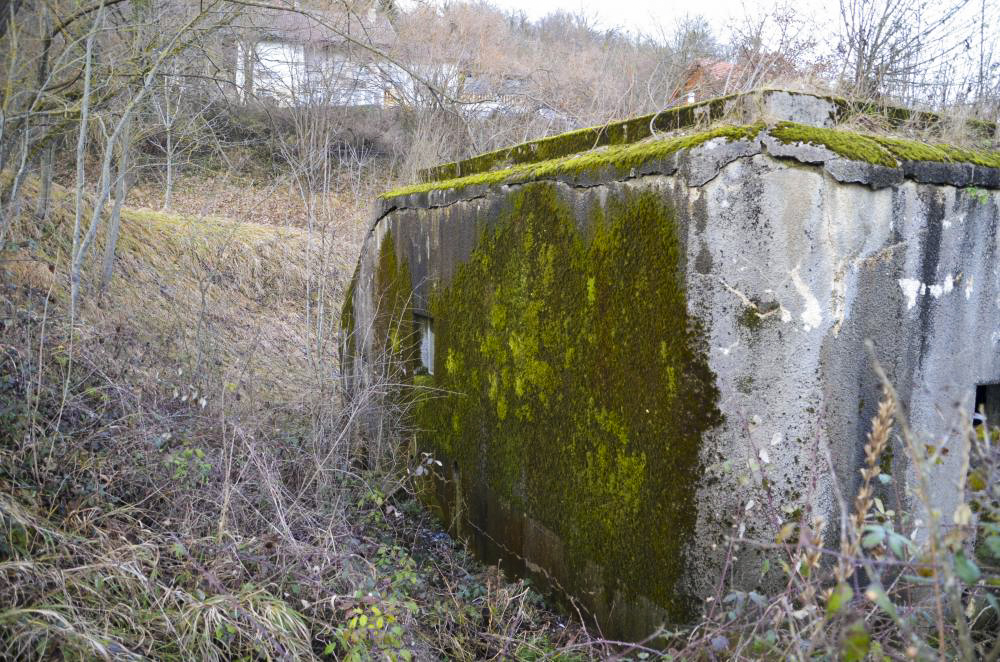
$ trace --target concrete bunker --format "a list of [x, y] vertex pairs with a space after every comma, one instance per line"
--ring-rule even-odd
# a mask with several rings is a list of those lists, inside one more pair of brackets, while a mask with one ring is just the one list
[[[1000, 373], [1000, 154], [849, 131], [838, 125], [851, 112], [871, 112], [842, 100], [772, 90], [720, 99], [521, 145], [426, 171], [423, 182], [382, 196], [344, 309], [344, 371], [350, 383], [363, 384], [387, 351], [412, 364], [405, 372], [436, 393], [416, 405], [417, 446], [443, 461], [442, 479], [428, 486], [427, 497], [447, 524], [484, 558], [538, 578], [597, 619], [608, 636], [640, 638], [663, 622], [690, 620], [722, 569], [725, 537], [737, 530], [769, 540], [784, 522], [806, 511], [836, 522], [833, 480], [848, 494], [855, 488], [865, 435], [879, 396], [865, 342], [890, 374], [918, 433], [948, 441], [950, 429], [935, 408], [940, 402], [995, 403]], [[939, 463], [935, 497], [943, 513], [954, 511], [960, 458], [952, 452]], [[736, 575], [750, 587], [763, 580], [759, 554], [741, 552]], [[941, 118], [896, 110], [884, 117], [931, 126]], [[748, 505], [764, 485], [777, 507]], [[906, 466], [887, 467], [905, 485]]]

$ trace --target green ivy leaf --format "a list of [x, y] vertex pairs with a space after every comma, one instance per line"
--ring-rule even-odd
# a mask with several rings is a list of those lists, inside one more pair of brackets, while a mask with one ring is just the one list
[[911, 542], [907, 537], [895, 532], [891, 532], [888, 536], [888, 545], [896, 557], [901, 559], [904, 558], [903, 549], [911, 546]]
[[895, 620], [898, 620], [898, 614], [895, 606], [882, 587], [878, 584], [873, 583], [866, 589], [865, 596], [872, 601]]
[[842, 648], [843, 658], [844, 662], [860, 662], [866, 658], [869, 652], [871, 645], [871, 640], [870, 636], [866, 630], [862, 620], [859, 620], [854, 623], [846, 630]]
[[847, 583], [840, 583], [833, 591], [827, 603], [827, 615], [832, 616], [838, 613], [850, 602], [854, 595], [852, 588]]
[[872, 548], [882, 544], [886, 536], [886, 532], [884, 528], [876, 525], [869, 525], [864, 528], [868, 533], [864, 535], [861, 541], [862, 546], [866, 549]]
[[954, 561], [955, 570], [956, 574], [961, 580], [967, 584], [974, 584], [981, 578], [981, 572], [975, 562], [965, 556], [964, 552], [960, 551], [955, 554]]
[[985, 542], [988, 551], [991, 556], [997, 559], [1000, 559], [1000, 535], [992, 535], [987, 537]]

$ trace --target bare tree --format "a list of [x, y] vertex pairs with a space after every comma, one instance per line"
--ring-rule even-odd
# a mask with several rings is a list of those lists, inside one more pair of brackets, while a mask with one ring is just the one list
[[851, 84], [855, 94], [864, 98], [878, 98], [892, 95], [913, 102], [919, 99], [928, 73], [932, 68], [965, 47], [972, 34], [971, 21], [963, 13], [970, 0], [953, 0], [947, 4], [933, 7], [919, 0], [840, 0], [841, 31], [838, 52], [842, 59], [842, 76]]
[[766, 9], [747, 11], [730, 25], [730, 57], [737, 66], [727, 91], [744, 91], [777, 83], [786, 84], [796, 79], [810, 79], [816, 74], [824, 73], [815, 23], [802, 14], [795, 5], [783, 2]]
[[[100, 173], [93, 201], [90, 221], [85, 235], [80, 239], [80, 191], [83, 187], [83, 172], [78, 165], [78, 206], [70, 271], [71, 293], [71, 314], [75, 309], [79, 300], [81, 274], [84, 261], [99, 229], [103, 214], [103, 209], [110, 196], [112, 181], [111, 169], [116, 146], [123, 139], [132, 115], [150, 93], [165, 62], [174, 55], [176, 47], [183, 50], [186, 41], [190, 40], [189, 32], [215, 8], [217, 2], [203, 6], [200, 11], [181, 23], [173, 34], [168, 34], [159, 47], [154, 49], [147, 63], [141, 83], [131, 96], [104, 142]], [[86, 122], [82, 121], [77, 155], [78, 163], [84, 159]], [[88, 71], [85, 82], [84, 103], [89, 104], [90, 88]], [[99, 24], [102, 14], [99, 10], [95, 26]]]
[[191, 153], [205, 148], [212, 143], [213, 103], [211, 97], [203, 93], [194, 82], [198, 80], [185, 70], [184, 63], [175, 60], [161, 77], [149, 97], [150, 119], [148, 130], [156, 135], [149, 140], [163, 155], [164, 184], [162, 210], [171, 210], [173, 203], [173, 197], [178, 171]]

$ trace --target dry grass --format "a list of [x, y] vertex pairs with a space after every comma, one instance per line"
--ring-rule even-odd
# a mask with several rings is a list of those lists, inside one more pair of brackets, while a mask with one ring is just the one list
[[[175, 185], [171, 213], [190, 216], [221, 216], [240, 219], [246, 223], [304, 228], [308, 226], [310, 209], [291, 180], [281, 177], [257, 177], [248, 175], [208, 176], [204, 173], [193, 173], [179, 176]], [[368, 217], [367, 197], [354, 196], [346, 185], [324, 195], [322, 203], [338, 212], [331, 218], [333, 230], [346, 241], [356, 241], [359, 229], [363, 228]], [[164, 198], [162, 182], [151, 179], [137, 183], [129, 192], [129, 203], [131, 207], [155, 210], [162, 210]], [[365, 194], [370, 186], [365, 182]]]
[[[728, 539], [726, 576], [736, 555], [751, 549], [767, 552], [761, 577], [776, 563], [784, 580], [782, 589], [764, 594], [728, 582], [723, 575], [716, 594], [708, 598], [704, 616], [696, 626], [674, 633], [673, 659], [792, 660], [834, 659], [853, 660], [1000, 660], [1000, 526], [1000, 428], [973, 427], [966, 412], [957, 405], [951, 409], [967, 472], [956, 487], [967, 499], [952, 513], [935, 512], [926, 486], [943, 451], [918, 436], [896, 410], [897, 394], [877, 363], [874, 368], [882, 381], [883, 396], [868, 439], [860, 489], [850, 505], [842, 492], [835, 490], [840, 512], [840, 547], [834, 550], [824, 546], [820, 532], [829, 524], [808, 511], [784, 524], [774, 540], [747, 538], [740, 531]], [[892, 439], [905, 455], [909, 474], [905, 479], [908, 503], [893, 503], [896, 487], [886, 488], [901, 478], [883, 473], [878, 461]], [[818, 456], [826, 460], [813, 471], [835, 473], [831, 455], [819, 449]], [[766, 472], [757, 478], [760, 499], [767, 500]]]
[[[268, 445], [276, 442], [321, 443], [308, 438], [309, 421], [318, 416], [333, 416], [335, 337], [319, 338], [318, 312], [335, 310], [352, 255], [350, 246], [324, 246], [324, 237], [296, 229], [128, 209], [124, 214], [116, 273], [108, 292], [100, 294], [92, 276], [74, 332], [68, 330], [66, 265], [71, 239], [70, 195], [57, 189], [51, 223], [40, 228], [25, 216], [16, 231], [22, 247], [4, 260], [5, 375], [13, 386], [3, 448], [5, 494], [14, 496], [22, 483], [33, 501], [5, 500], [3, 518], [8, 530], [24, 532], [7, 547], [9, 585], [24, 594], [3, 613], [10, 635], [8, 652], [30, 650], [29, 646], [80, 647], [101, 654], [112, 644], [143, 655], [210, 658], [259, 647], [269, 656], [305, 656], [313, 646], [306, 620], [269, 588], [230, 581], [260, 575], [241, 568], [241, 556], [265, 544], [253, 536], [301, 534], [311, 522], [293, 520], [294, 512], [283, 513], [278, 531], [271, 520], [291, 487], [282, 475], [292, 457]], [[343, 520], [310, 542], [325, 546], [324, 536], [347, 535]], [[313, 322], [306, 319], [306, 300]]]
[[[356, 247], [328, 216], [321, 230], [238, 222], [219, 217], [174, 215], [126, 207], [114, 280], [106, 293], [98, 292], [96, 258], [88, 266], [77, 324], [69, 329], [67, 263], [72, 231], [72, 195], [57, 186], [51, 220], [43, 224], [24, 213], [13, 230], [14, 245], [0, 260], [0, 642], [0, 658], [139, 659], [407, 659], [537, 656], [553, 649], [553, 641], [579, 631], [559, 625], [523, 581], [511, 583], [471, 562], [446, 536], [436, 535], [426, 514], [407, 495], [407, 455], [396, 446], [375, 457], [349, 424], [357, 416], [382, 415], [394, 439], [404, 438], [400, 423], [381, 410], [392, 384], [377, 384], [347, 400], [338, 388], [336, 331], [342, 288], [354, 266]], [[360, 612], [378, 628], [351, 627]], [[203, 199], [201, 208], [221, 208]]]

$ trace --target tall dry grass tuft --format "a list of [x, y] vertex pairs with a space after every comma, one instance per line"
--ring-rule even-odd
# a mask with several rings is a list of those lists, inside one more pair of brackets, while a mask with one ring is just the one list
[[[74, 327], [66, 319], [69, 193], [56, 185], [49, 222], [40, 224], [28, 216], [17, 218], [15, 249], [2, 255], [2, 370], [0, 448], [4, 545], [0, 546], [4, 577], [1, 653], [20, 659], [41, 655], [175, 659], [301, 659], [313, 656], [320, 621], [284, 596], [289, 584], [321, 586], [325, 574], [336, 573], [336, 555], [324, 552], [350, 536], [350, 525], [337, 500], [350, 500], [344, 482], [327, 473], [308, 481], [309, 460], [336, 454], [341, 466], [350, 465], [349, 448], [319, 432], [319, 424], [339, 417], [333, 350], [309, 356], [305, 350], [315, 327], [306, 324], [302, 310], [311, 278], [331, 281], [326, 303], [333, 309], [352, 248], [332, 245], [322, 271], [310, 269], [301, 258], [316, 239], [299, 230], [200, 216], [179, 216], [135, 209], [124, 210], [115, 276], [108, 291], [98, 295], [96, 264], [88, 264], [83, 284], [86, 295]], [[317, 363], [327, 375], [317, 380]]]
[[861, 483], [856, 494], [850, 519], [850, 527], [841, 543], [841, 557], [838, 561], [836, 575], [839, 582], [845, 582], [853, 576], [856, 568], [848, 561], [861, 553], [861, 542], [868, 516], [874, 504], [874, 482], [881, 473], [880, 461], [890, 441], [895, 409], [895, 402], [893, 393], [884, 388], [877, 412], [872, 421], [872, 425], [864, 447], [865, 459], [865, 466], [860, 469]]

